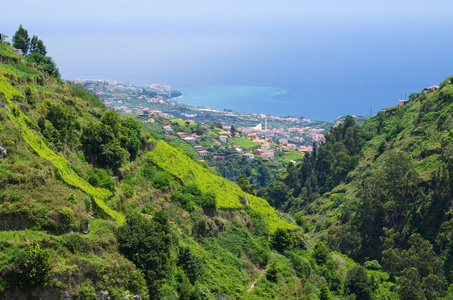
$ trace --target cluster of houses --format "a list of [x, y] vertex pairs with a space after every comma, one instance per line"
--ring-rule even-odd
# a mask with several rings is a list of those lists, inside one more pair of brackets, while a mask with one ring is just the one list
[[253, 139], [253, 142], [262, 143], [263, 139], [272, 142], [276, 142], [280, 144], [283, 149], [290, 149], [297, 150], [301, 152], [308, 152], [312, 150], [312, 146], [306, 146], [307, 142], [307, 139], [318, 142], [324, 140], [324, 134], [322, 134], [323, 128], [299, 127], [292, 127], [285, 129], [279, 129], [275, 128], [271, 130], [261, 130], [253, 128], [238, 128], [240, 130], [250, 138]]

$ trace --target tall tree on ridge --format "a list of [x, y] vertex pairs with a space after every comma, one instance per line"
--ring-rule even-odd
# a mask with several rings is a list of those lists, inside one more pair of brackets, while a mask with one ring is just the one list
[[28, 31], [22, 27], [22, 25], [21, 24], [18, 30], [17, 30], [12, 39], [13, 43], [13, 47], [18, 48], [16, 49], [21, 49], [24, 55], [27, 54], [30, 44], [30, 39], [28, 35]]

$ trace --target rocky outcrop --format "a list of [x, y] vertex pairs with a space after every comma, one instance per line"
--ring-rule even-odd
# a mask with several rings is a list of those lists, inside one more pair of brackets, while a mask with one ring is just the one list
[[7, 151], [2, 147], [0, 145], [0, 159], [4, 159], [7, 155]]

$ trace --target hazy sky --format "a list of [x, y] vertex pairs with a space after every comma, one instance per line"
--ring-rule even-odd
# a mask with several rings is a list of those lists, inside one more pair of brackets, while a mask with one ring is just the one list
[[21, 23], [31, 35], [38, 35], [45, 43], [49, 54], [56, 62], [64, 79], [91, 78], [112, 78], [137, 84], [152, 83], [166, 83], [178, 88], [186, 86], [223, 85], [268, 86], [287, 89], [291, 93], [289, 101], [322, 105], [312, 109], [314, 114], [328, 106], [332, 114], [349, 112], [352, 107], [358, 107], [357, 112], [367, 112], [371, 104], [378, 109], [393, 105], [395, 100], [405, 94], [401, 91], [416, 92], [426, 86], [437, 84], [452, 73], [451, 50], [453, 46], [453, 0], [381, 0], [377, 1], [341, 0], [156, 0], [0, 0], [2, 13], [0, 30], [11, 38]]
[[[11, 37], [21, 23], [28, 30], [30, 35], [36, 34], [46, 43], [49, 55], [57, 61], [64, 78], [85, 77], [117, 76], [119, 66], [127, 72], [129, 64], [139, 64], [145, 61], [155, 66], [155, 73], [176, 72], [195, 68], [200, 71], [219, 61], [236, 61], [260, 55], [260, 48], [279, 45], [284, 48], [286, 41], [293, 39], [305, 39], [308, 45], [303, 50], [305, 55], [318, 53], [322, 47], [351, 47], [351, 42], [360, 41], [361, 35], [356, 28], [365, 27], [376, 34], [385, 35], [395, 29], [403, 34], [414, 25], [420, 32], [420, 39], [430, 32], [423, 32], [423, 23], [449, 23], [453, 14], [453, 1], [420, 1], [408, 0], [350, 1], [328, 0], [313, 1], [297, 0], [161, 0], [155, 1], [123, 0], [0, 0], [2, 13], [0, 30]], [[146, 72], [138, 68], [134, 68], [135, 73]]]

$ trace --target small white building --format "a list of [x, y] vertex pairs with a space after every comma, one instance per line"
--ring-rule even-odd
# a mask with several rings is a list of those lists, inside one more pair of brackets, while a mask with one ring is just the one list
[[261, 151], [264, 152], [269, 152], [270, 148], [270, 145], [267, 143], [263, 144], [261, 146]]
[[167, 125], [162, 128], [167, 132], [172, 132], [173, 130], [171, 126], [169, 125]]
[[274, 152], [263, 152], [261, 155], [262, 158], [269, 159], [273, 159], [274, 157]]
[[228, 139], [228, 136], [222, 135], [220, 135], [219, 138], [220, 141], [224, 143], [227, 143]]
[[254, 159], [254, 154], [250, 153], [246, 153], [242, 155], [246, 158], [246, 159], [250, 161]]
[[194, 144], [196, 141], [197, 140], [193, 137], [187, 137], [183, 138], [183, 140], [190, 144]]

